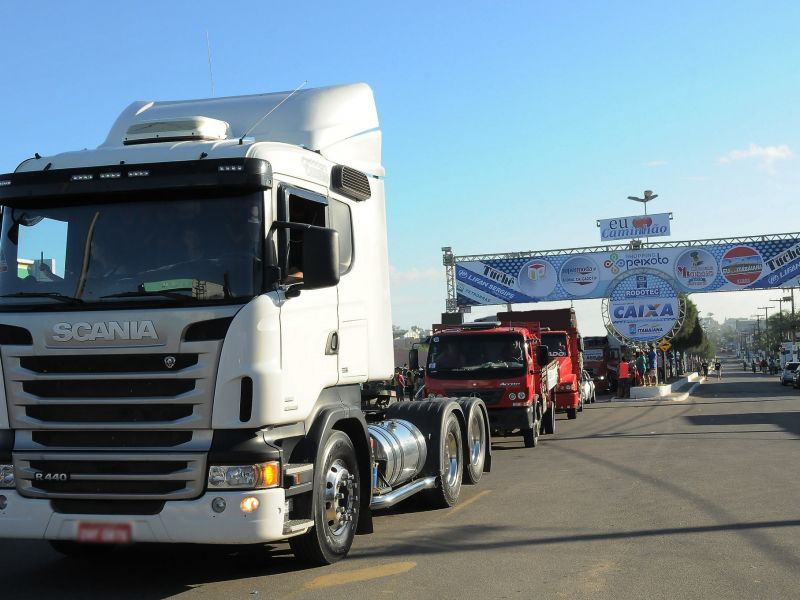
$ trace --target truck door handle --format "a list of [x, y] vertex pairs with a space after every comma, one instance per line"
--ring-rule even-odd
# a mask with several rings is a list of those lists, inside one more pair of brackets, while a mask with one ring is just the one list
[[338, 331], [334, 331], [329, 333], [326, 346], [325, 355], [334, 355], [338, 354], [339, 344]]

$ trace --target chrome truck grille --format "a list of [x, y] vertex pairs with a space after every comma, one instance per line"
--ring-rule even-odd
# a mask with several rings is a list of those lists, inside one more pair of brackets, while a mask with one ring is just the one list
[[161, 500], [194, 498], [202, 495], [207, 477], [206, 454], [210, 446], [213, 395], [222, 339], [187, 341], [180, 334], [194, 318], [173, 313], [173, 322], [157, 324], [165, 343], [161, 345], [117, 345], [113, 347], [59, 347], [47, 342], [49, 328], [44, 327], [39, 340], [33, 331], [33, 346], [11, 345], [2, 347], [2, 362], [9, 415], [15, 438], [13, 457], [20, 493], [28, 497], [83, 501], [102, 500]]

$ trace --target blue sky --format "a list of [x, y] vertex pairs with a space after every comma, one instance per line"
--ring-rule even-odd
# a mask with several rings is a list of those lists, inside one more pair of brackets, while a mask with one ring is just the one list
[[[0, 146], [0, 171], [11, 171], [25, 157], [99, 145], [119, 112], [133, 100], [194, 98], [210, 96], [206, 30], [211, 40], [216, 96], [292, 89], [305, 79], [310, 87], [356, 81], [367, 81], [375, 91], [384, 136], [394, 319], [399, 325], [430, 324], [443, 309], [445, 289], [440, 246], [451, 245], [457, 255], [594, 245], [600, 242], [595, 219], [634, 214], [638, 208], [624, 198], [648, 188], [660, 194], [650, 210], [674, 212], [672, 240], [799, 231], [797, 155], [800, 135], [799, 4], [795, 2], [407, 2], [403, 3], [315, 2], [22, 2], [6, 0], [0, 44], [0, 125], [7, 141]], [[775, 292], [694, 295], [702, 311], [722, 316], [749, 316]], [[597, 300], [575, 303], [589, 334], [603, 328]]]

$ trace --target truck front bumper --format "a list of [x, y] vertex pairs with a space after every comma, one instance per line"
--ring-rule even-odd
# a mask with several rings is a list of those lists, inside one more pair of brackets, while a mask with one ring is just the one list
[[532, 429], [534, 420], [533, 406], [529, 405], [524, 407], [502, 408], [490, 408], [488, 411], [490, 423], [490, 427], [492, 431], [506, 431], [516, 429]]
[[[5, 497], [5, 508], [0, 509], [0, 538], [63, 540], [77, 540], [78, 523], [130, 524], [133, 542], [221, 544], [248, 544], [279, 540], [288, 537], [283, 533], [285, 505], [284, 489], [247, 491], [207, 492], [197, 500], [167, 501], [159, 515], [92, 515], [55, 513], [49, 500], [22, 497], [14, 490], [0, 489], [0, 497]], [[251, 513], [246, 513], [240, 509], [240, 502], [251, 495], [259, 500], [259, 507]], [[212, 511], [212, 501], [216, 498], [225, 499], [226, 509], [220, 513]]]

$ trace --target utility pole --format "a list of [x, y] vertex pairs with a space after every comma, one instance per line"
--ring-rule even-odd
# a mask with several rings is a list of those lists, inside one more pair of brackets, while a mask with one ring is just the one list
[[759, 310], [765, 310], [765, 337], [764, 335], [765, 343], [764, 342], [765, 349], [765, 353], [769, 355], [769, 338], [768, 311], [770, 308], [774, 308], [774, 306], [766, 306], [762, 307], [758, 307]]
[[771, 299], [768, 301], [775, 302], [779, 302], [779, 341], [782, 342], [783, 340], [783, 327], [782, 306], [782, 302], [786, 299], [782, 297], [777, 299]]
[[[653, 194], [652, 190], [644, 190], [644, 198], [639, 198], [635, 196], [628, 196], [628, 199], [639, 202], [644, 204], [644, 208], [645, 216], [647, 216], [647, 203], [653, 200], [658, 197], [658, 194]], [[646, 244], [649, 243], [649, 235], [646, 238]]]

